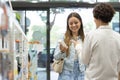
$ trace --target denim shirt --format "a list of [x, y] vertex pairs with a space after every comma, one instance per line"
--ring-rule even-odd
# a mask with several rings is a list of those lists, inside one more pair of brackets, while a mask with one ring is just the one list
[[[56, 47], [54, 54], [54, 59], [59, 59], [64, 58], [65, 63], [64, 61], [63, 71], [64, 70], [66, 70], [73, 71], [74, 63], [75, 59], [76, 61], [75, 56], [77, 53], [75, 49], [74, 45], [72, 42], [69, 48], [69, 50], [70, 54], [66, 57], [66, 53], [62, 53], [60, 50], [59, 46], [59, 42], [58, 45]], [[81, 64], [80, 61], [79, 62], [79, 68], [81, 72], [85, 71], [85, 65]], [[82, 42], [80, 38], [78, 40]], [[78, 55], [77, 58], [77, 60], [79, 60], [81, 59], [78, 59]], [[82, 44], [82, 43], [81, 42], [81, 44]]]

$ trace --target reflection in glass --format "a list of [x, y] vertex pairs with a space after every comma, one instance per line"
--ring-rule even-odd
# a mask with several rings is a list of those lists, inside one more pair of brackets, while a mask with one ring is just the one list
[[37, 51], [36, 52], [35, 54], [31, 53], [30, 54], [33, 59], [32, 60], [32, 65], [30, 69], [33, 71], [31, 71], [32, 73], [32, 79], [35, 80], [37, 80], [33, 78], [35, 77], [34, 74], [35, 76], [37, 72], [37, 76], [38, 80], [46, 80], [47, 75], [46, 75], [47, 55], [47, 50], [45, 50], [46, 46], [46, 25], [47, 17], [46, 19], [47, 15], [46, 17], [46, 11], [27, 11], [26, 14], [26, 16], [30, 21], [29, 27], [26, 28], [28, 28], [28, 32], [27, 35], [28, 39], [30, 42], [34, 42], [38, 41], [40, 43], [38, 44], [33, 44], [28, 48], [31, 50]]

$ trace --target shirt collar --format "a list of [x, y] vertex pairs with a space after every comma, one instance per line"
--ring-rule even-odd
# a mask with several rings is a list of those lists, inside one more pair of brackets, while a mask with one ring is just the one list
[[106, 25], [102, 26], [104, 25], [101, 26], [97, 29], [112, 29], [112, 27], [108, 25]]

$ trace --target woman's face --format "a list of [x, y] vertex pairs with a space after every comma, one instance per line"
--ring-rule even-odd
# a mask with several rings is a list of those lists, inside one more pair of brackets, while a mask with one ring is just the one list
[[72, 18], [69, 18], [68, 22], [69, 28], [72, 32], [73, 33], [78, 33], [79, 29], [80, 29], [81, 23], [78, 18], [74, 17], [70, 17]]

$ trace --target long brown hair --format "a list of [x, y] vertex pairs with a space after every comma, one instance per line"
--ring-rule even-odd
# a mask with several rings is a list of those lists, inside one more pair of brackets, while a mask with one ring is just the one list
[[69, 47], [71, 43], [70, 42], [71, 38], [73, 37], [72, 32], [69, 28], [69, 26], [68, 22], [71, 17], [76, 17], [81, 23], [81, 25], [79, 26], [81, 26], [78, 32], [78, 36], [80, 36], [83, 42], [84, 40], [84, 36], [83, 25], [81, 17], [78, 13], [74, 12], [73, 12], [69, 14], [67, 20], [67, 29], [65, 33], [65, 36], [64, 41], [68, 47], [68, 49], [66, 53], [68, 54], [66, 54], [68, 57], [69, 53]]

